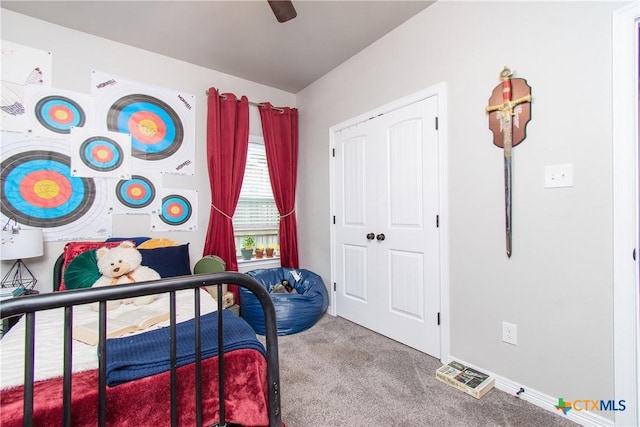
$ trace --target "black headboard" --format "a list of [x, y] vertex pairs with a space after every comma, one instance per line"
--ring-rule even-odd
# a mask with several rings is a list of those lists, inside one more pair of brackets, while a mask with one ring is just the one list
[[62, 279], [63, 269], [64, 257], [62, 253], [55, 262], [53, 269], [53, 292], [59, 291]]

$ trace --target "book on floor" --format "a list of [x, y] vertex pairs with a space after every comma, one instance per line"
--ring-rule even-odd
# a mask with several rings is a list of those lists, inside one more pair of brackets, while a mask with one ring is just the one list
[[[146, 306], [137, 306], [135, 309], [121, 313], [115, 316], [107, 318], [107, 338], [117, 338], [132, 332], [140, 331], [156, 325], [169, 319], [169, 311], [156, 309]], [[97, 345], [98, 341], [98, 320], [89, 323], [74, 325], [72, 335], [74, 339], [90, 345]]]
[[494, 387], [494, 378], [473, 368], [464, 365], [456, 361], [453, 361], [448, 364], [441, 367], [436, 371], [436, 378], [441, 381], [454, 387], [478, 399], [485, 395], [488, 391]]

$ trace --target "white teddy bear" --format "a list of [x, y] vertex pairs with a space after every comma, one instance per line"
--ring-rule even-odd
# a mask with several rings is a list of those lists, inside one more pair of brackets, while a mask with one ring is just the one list
[[[154, 270], [145, 266], [141, 266], [142, 257], [139, 251], [135, 247], [134, 243], [129, 241], [123, 241], [119, 246], [111, 248], [103, 247], [96, 250], [97, 264], [98, 268], [102, 276], [93, 285], [93, 287], [98, 287], [156, 280], [161, 278], [159, 274]], [[156, 295], [150, 295], [133, 298], [113, 301], [108, 301], [107, 305], [108, 311], [118, 307], [123, 303], [132, 303], [136, 305], [147, 305], [154, 301], [157, 297]], [[94, 303], [93, 307], [97, 310], [98, 305]]]

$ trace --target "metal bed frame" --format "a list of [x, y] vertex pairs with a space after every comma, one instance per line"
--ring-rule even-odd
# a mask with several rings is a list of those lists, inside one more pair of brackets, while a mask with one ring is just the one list
[[[277, 331], [275, 311], [270, 295], [258, 281], [247, 275], [235, 272], [218, 273], [176, 277], [142, 283], [34, 295], [3, 301], [0, 305], [0, 319], [21, 315], [26, 316], [23, 426], [32, 425], [33, 413], [35, 327], [35, 313], [42, 310], [64, 307], [63, 426], [71, 426], [71, 361], [73, 305], [99, 302], [98, 399], [98, 426], [106, 425], [106, 348], [107, 314], [106, 301], [163, 293], [169, 293], [170, 311], [171, 407], [171, 426], [178, 426], [176, 354], [176, 290], [194, 289], [195, 327], [196, 416], [197, 425], [202, 426], [201, 382], [200, 301], [199, 287], [232, 283], [245, 288], [256, 294], [265, 314], [267, 366], [268, 412], [270, 427], [281, 427], [280, 388]], [[224, 381], [220, 380], [218, 385], [220, 406], [218, 426], [226, 426], [224, 402]], [[224, 379], [223, 334], [218, 333], [219, 378]], [[218, 330], [223, 331], [222, 286], [217, 286]]]

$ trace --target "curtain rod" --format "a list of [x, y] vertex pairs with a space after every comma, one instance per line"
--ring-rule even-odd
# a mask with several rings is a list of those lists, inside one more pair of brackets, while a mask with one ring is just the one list
[[[266, 104], [262, 103], [258, 103], [253, 101], [248, 101], [249, 104], [252, 105], [262, 108], [264, 108]], [[271, 105], [271, 109], [274, 110], [278, 111], [282, 114], [283, 114], [285, 109], [272, 106]], [[219, 96], [224, 99], [226, 100], [227, 98], [224, 94], [220, 94]], [[206, 94], [208, 97], [209, 93], [209, 90], [206, 90]]]

